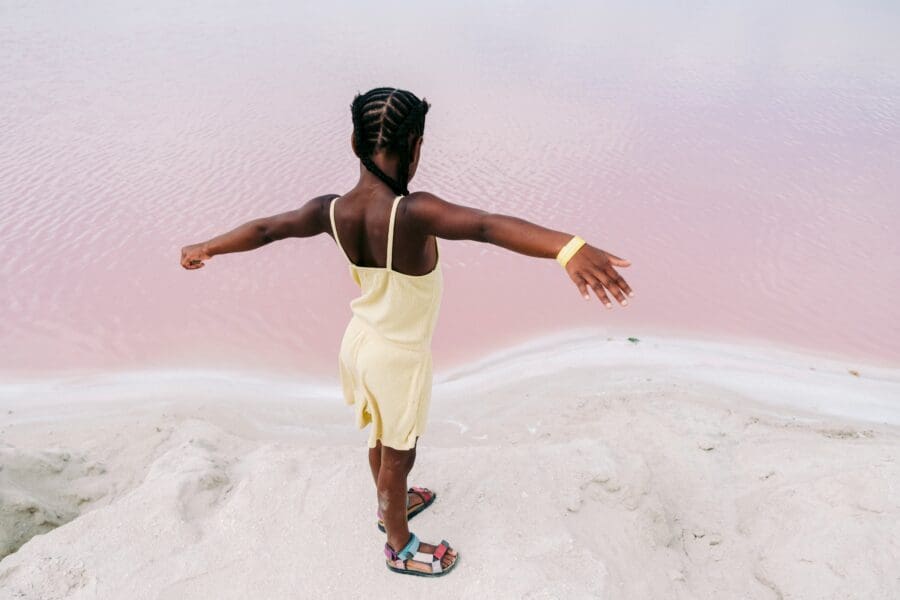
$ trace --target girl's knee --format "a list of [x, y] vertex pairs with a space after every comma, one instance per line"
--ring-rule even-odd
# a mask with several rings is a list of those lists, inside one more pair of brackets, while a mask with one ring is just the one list
[[392, 471], [406, 471], [411, 463], [411, 455], [413, 451], [409, 450], [397, 450], [386, 446], [382, 446], [381, 465], [382, 469], [386, 468]]

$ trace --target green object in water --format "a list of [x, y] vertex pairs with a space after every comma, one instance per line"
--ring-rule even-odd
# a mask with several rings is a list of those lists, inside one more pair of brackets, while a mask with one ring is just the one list
[[630, 342], [637, 344], [640, 340], [638, 338], [634, 337], [630, 337], [626, 339]]

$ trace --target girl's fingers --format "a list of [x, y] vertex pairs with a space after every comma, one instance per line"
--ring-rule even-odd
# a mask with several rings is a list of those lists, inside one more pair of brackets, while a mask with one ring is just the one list
[[614, 279], [609, 277], [604, 271], [599, 271], [593, 275], [602, 282], [602, 283], [619, 302], [623, 306], [627, 306], [627, 300], [625, 294]]
[[597, 297], [604, 305], [608, 309], [612, 309], [612, 304], [607, 295], [603, 285], [593, 274], [585, 275], [585, 277]]
[[576, 276], [573, 280], [578, 288], [580, 293], [585, 300], [590, 299], [589, 293], [587, 289], [587, 285], [584, 279], [580, 277]]
[[203, 262], [195, 260], [183, 260], [181, 264], [185, 269], [192, 270], [200, 268], [204, 266]]
[[605, 272], [610, 279], [614, 283], [625, 293], [629, 296], [635, 295], [630, 287], [621, 275], [617, 272], [610, 266], [608, 266]]

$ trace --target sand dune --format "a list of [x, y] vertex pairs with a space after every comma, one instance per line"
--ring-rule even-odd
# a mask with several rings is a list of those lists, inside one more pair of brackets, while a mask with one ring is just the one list
[[615, 339], [563, 336], [536, 341], [437, 377], [431, 420], [411, 482], [436, 489], [438, 501], [411, 524], [424, 541], [450, 540], [461, 552], [457, 571], [437, 582], [391, 575], [382, 564], [383, 535], [375, 528], [375, 497], [366, 462], [365, 434], [354, 430], [350, 410], [341, 404], [336, 381], [291, 381], [258, 374], [142, 373], [6, 383], [0, 390], [0, 552], [9, 553], [0, 563], [0, 598], [384, 598], [423, 593], [435, 598], [900, 598], [896, 565], [900, 563], [900, 429], [900, 372], [773, 349], [677, 339]]

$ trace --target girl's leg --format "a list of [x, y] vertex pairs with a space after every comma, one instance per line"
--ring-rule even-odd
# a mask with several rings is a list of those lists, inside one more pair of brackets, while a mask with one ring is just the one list
[[410, 463], [409, 452], [382, 446], [380, 466], [376, 483], [378, 502], [387, 533], [388, 543], [397, 550], [401, 549], [409, 539], [409, 531], [407, 521], [407, 477]]
[[[388, 544], [397, 551], [404, 547], [409, 540], [410, 535], [407, 518], [407, 476], [414, 463], [415, 457], [415, 449], [403, 451], [381, 445], [381, 456], [377, 482], [378, 501], [385, 525]], [[451, 549], [442, 559], [443, 568], [448, 568], [456, 559], [456, 551]], [[433, 545], [422, 542], [420, 546], [422, 552], [433, 552], [437, 548]]]
[[[376, 446], [373, 448], [369, 448], [368, 456], [370, 467], [375, 485], [377, 486], [378, 480], [378, 476], [381, 464], [382, 445], [380, 440], [376, 440]], [[409, 452], [409, 463], [407, 469], [407, 474], [410, 472], [414, 465], [416, 456], [416, 445]], [[415, 497], [420, 501], [422, 499]]]
[[[369, 462], [374, 482], [377, 488], [381, 462], [382, 448], [381, 441], [377, 439], [375, 448], [369, 448], [368, 455]], [[412, 509], [423, 502], [422, 498], [417, 494], [410, 493], [408, 496], [408, 508]], [[414, 446], [408, 453], [408, 464], [406, 468], [407, 476], [414, 466], [416, 455], [416, 447]]]

